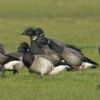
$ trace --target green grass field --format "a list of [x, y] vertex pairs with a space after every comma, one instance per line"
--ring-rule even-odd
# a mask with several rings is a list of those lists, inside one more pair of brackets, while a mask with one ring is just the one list
[[[15, 51], [18, 45], [21, 41], [28, 41], [29, 43], [29, 38], [20, 35], [21, 32], [28, 27], [32, 26], [35, 27], [40, 27], [44, 29], [46, 36], [52, 38], [59, 39], [69, 44], [73, 44], [82, 49], [83, 53], [88, 57], [100, 64], [100, 57], [98, 53], [98, 47], [100, 44], [100, 0], [5, 0], [1, 0], [0, 3], [0, 42], [4, 44], [8, 53], [9, 52]], [[100, 100], [100, 69], [99, 67], [96, 69], [89, 69], [84, 71], [72, 72], [68, 72], [64, 71], [56, 75], [52, 76], [47, 76], [47, 75], [41, 78], [37, 75], [36, 74], [30, 75], [26, 69], [23, 70], [19, 75], [13, 76], [12, 73], [8, 72], [6, 74], [7, 78], [0, 78], [0, 100], [81, 100]]]

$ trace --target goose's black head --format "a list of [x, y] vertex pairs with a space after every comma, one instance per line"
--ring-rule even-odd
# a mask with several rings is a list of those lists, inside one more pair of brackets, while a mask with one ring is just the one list
[[25, 42], [24, 42], [20, 43], [20, 44], [17, 50], [19, 52], [25, 53], [29, 48], [29, 44]]
[[44, 36], [44, 32], [43, 29], [39, 28], [35, 28], [35, 34], [39, 37]]
[[39, 37], [44, 36], [44, 31], [40, 28], [27, 28], [22, 34], [22, 35], [26, 35], [32, 38], [32, 40], [35, 40]]
[[33, 36], [37, 35], [35, 33], [35, 29], [30, 27], [30, 28], [25, 29], [27, 30], [23, 30], [25, 31], [20, 34], [22, 35]]

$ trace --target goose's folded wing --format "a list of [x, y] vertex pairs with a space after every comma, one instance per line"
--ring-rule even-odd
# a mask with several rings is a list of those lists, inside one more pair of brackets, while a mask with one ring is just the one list
[[6, 54], [6, 56], [14, 58], [17, 60], [17, 59], [20, 60], [22, 59], [23, 55], [22, 53], [16, 52], [11, 52], [13, 53]]
[[8, 58], [8, 57], [0, 53], [0, 64], [1, 64], [7, 60]]

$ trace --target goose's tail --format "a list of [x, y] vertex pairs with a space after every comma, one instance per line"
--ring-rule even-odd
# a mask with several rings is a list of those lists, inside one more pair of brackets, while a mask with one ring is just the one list
[[92, 66], [92, 68], [97, 68], [95, 67], [99, 66], [99, 64], [92, 60], [86, 57], [85, 57], [83, 61], [91, 64]]

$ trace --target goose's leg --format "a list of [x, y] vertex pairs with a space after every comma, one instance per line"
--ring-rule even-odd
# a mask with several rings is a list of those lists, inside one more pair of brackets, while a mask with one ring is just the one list
[[6, 77], [5, 74], [6, 69], [4, 67], [1, 72], [1, 77]]

